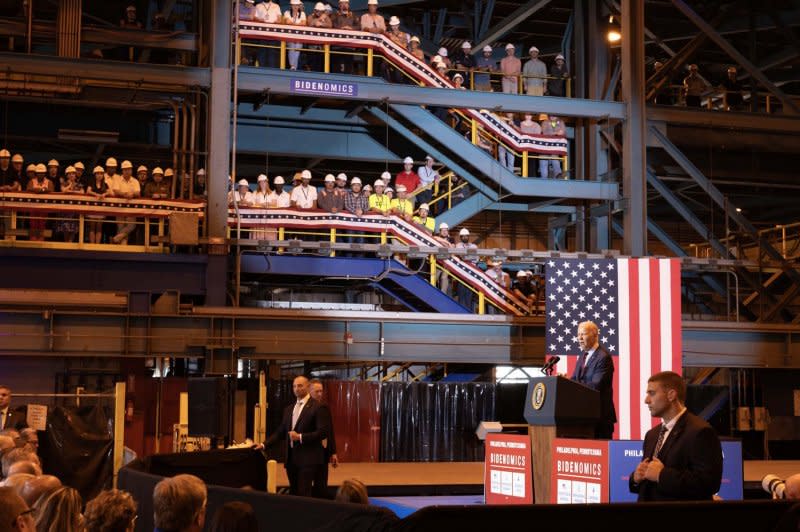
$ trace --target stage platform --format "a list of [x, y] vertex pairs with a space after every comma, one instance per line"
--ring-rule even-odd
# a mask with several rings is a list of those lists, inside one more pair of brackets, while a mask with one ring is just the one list
[[[483, 494], [483, 482], [484, 464], [480, 462], [381, 462], [379, 463], [341, 463], [337, 468], [329, 467], [329, 486], [333, 491], [345, 479], [356, 478], [368, 485], [370, 496], [378, 497], [407, 496], [478, 495]], [[744, 461], [744, 486], [746, 491], [761, 491], [760, 480], [767, 474], [775, 474], [781, 478], [800, 472], [800, 459], [790, 461]], [[288, 480], [283, 465], [279, 463], [277, 484], [279, 488], [288, 486]]]

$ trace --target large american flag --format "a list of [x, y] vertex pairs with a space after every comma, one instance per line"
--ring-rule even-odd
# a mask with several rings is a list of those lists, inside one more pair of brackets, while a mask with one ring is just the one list
[[680, 262], [676, 259], [630, 258], [608, 259], [569, 259], [550, 259], [546, 265], [546, 353], [550, 356], [559, 355], [561, 359], [557, 366], [558, 371], [571, 376], [580, 352], [577, 342], [577, 325], [584, 321], [594, 321], [599, 329], [599, 342], [613, 355], [615, 368], [613, 388], [618, 421], [615, 431], [615, 439], [642, 439], [647, 431], [659, 421], [651, 418], [649, 411], [643, 403], [647, 380], [655, 372], [669, 370], [681, 373]]

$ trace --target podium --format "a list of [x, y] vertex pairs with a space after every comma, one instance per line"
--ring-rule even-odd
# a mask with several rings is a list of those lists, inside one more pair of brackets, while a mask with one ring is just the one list
[[530, 380], [526, 396], [525, 418], [529, 425], [529, 433], [531, 441], [535, 504], [548, 504], [551, 500], [551, 487], [553, 442], [555, 438], [593, 438], [596, 425], [600, 417], [600, 393], [564, 377], [538, 377]]

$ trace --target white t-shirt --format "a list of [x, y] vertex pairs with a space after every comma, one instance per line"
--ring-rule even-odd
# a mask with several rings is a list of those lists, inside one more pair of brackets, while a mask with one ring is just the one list
[[255, 7], [254, 19], [260, 22], [273, 23], [277, 23], [281, 22], [281, 13], [280, 6], [272, 1], [268, 2], [262, 2]]
[[286, 191], [282, 191], [279, 195], [276, 191], [272, 191], [267, 198], [267, 204], [276, 208], [284, 208], [291, 207], [291, 196]]
[[293, 188], [291, 195], [291, 201], [294, 202], [297, 207], [304, 208], [312, 208], [317, 198], [317, 187], [300, 185]]
[[135, 178], [131, 176], [127, 181], [122, 175], [118, 174], [112, 177], [111, 187], [115, 196], [122, 196], [129, 193], [136, 197], [141, 196], [141, 187], [139, 181]]

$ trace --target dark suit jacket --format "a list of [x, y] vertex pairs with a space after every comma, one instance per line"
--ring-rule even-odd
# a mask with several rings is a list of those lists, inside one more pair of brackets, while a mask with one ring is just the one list
[[10, 406], [8, 411], [3, 429], [10, 429], [21, 430], [28, 427], [27, 422], [27, 406], [19, 407], [15, 409]]
[[579, 358], [571, 379], [600, 392], [601, 414], [600, 423], [613, 426], [617, 419], [613, 399], [613, 382], [614, 366], [612, 357], [600, 344], [590, 358], [588, 364], [579, 378], [579, 370], [585, 361], [583, 353]]
[[308, 402], [304, 404], [295, 426], [294, 430], [302, 435], [302, 443], [296, 442], [292, 447], [288, 434], [292, 429], [291, 425], [294, 404], [288, 406], [285, 410], [281, 423], [263, 445], [269, 447], [280, 441], [284, 442], [288, 447], [286, 457], [286, 465], [293, 465], [299, 467], [317, 466], [326, 462], [325, 450], [322, 445], [322, 440], [329, 437], [331, 424], [329, 408], [309, 397]]
[[[663, 445], [658, 457], [665, 465], [657, 483], [646, 480], [636, 486], [631, 473], [629, 484], [631, 491], [639, 494], [638, 501], [701, 500], [710, 500], [720, 489], [722, 473], [722, 454], [720, 441], [715, 431], [708, 423], [691, 413], [686, 411], [678, 420]], [[647, 431], [643, 446], [643, 455], [646, 459], [652, 456], [657, 442], [660, 425]]]

